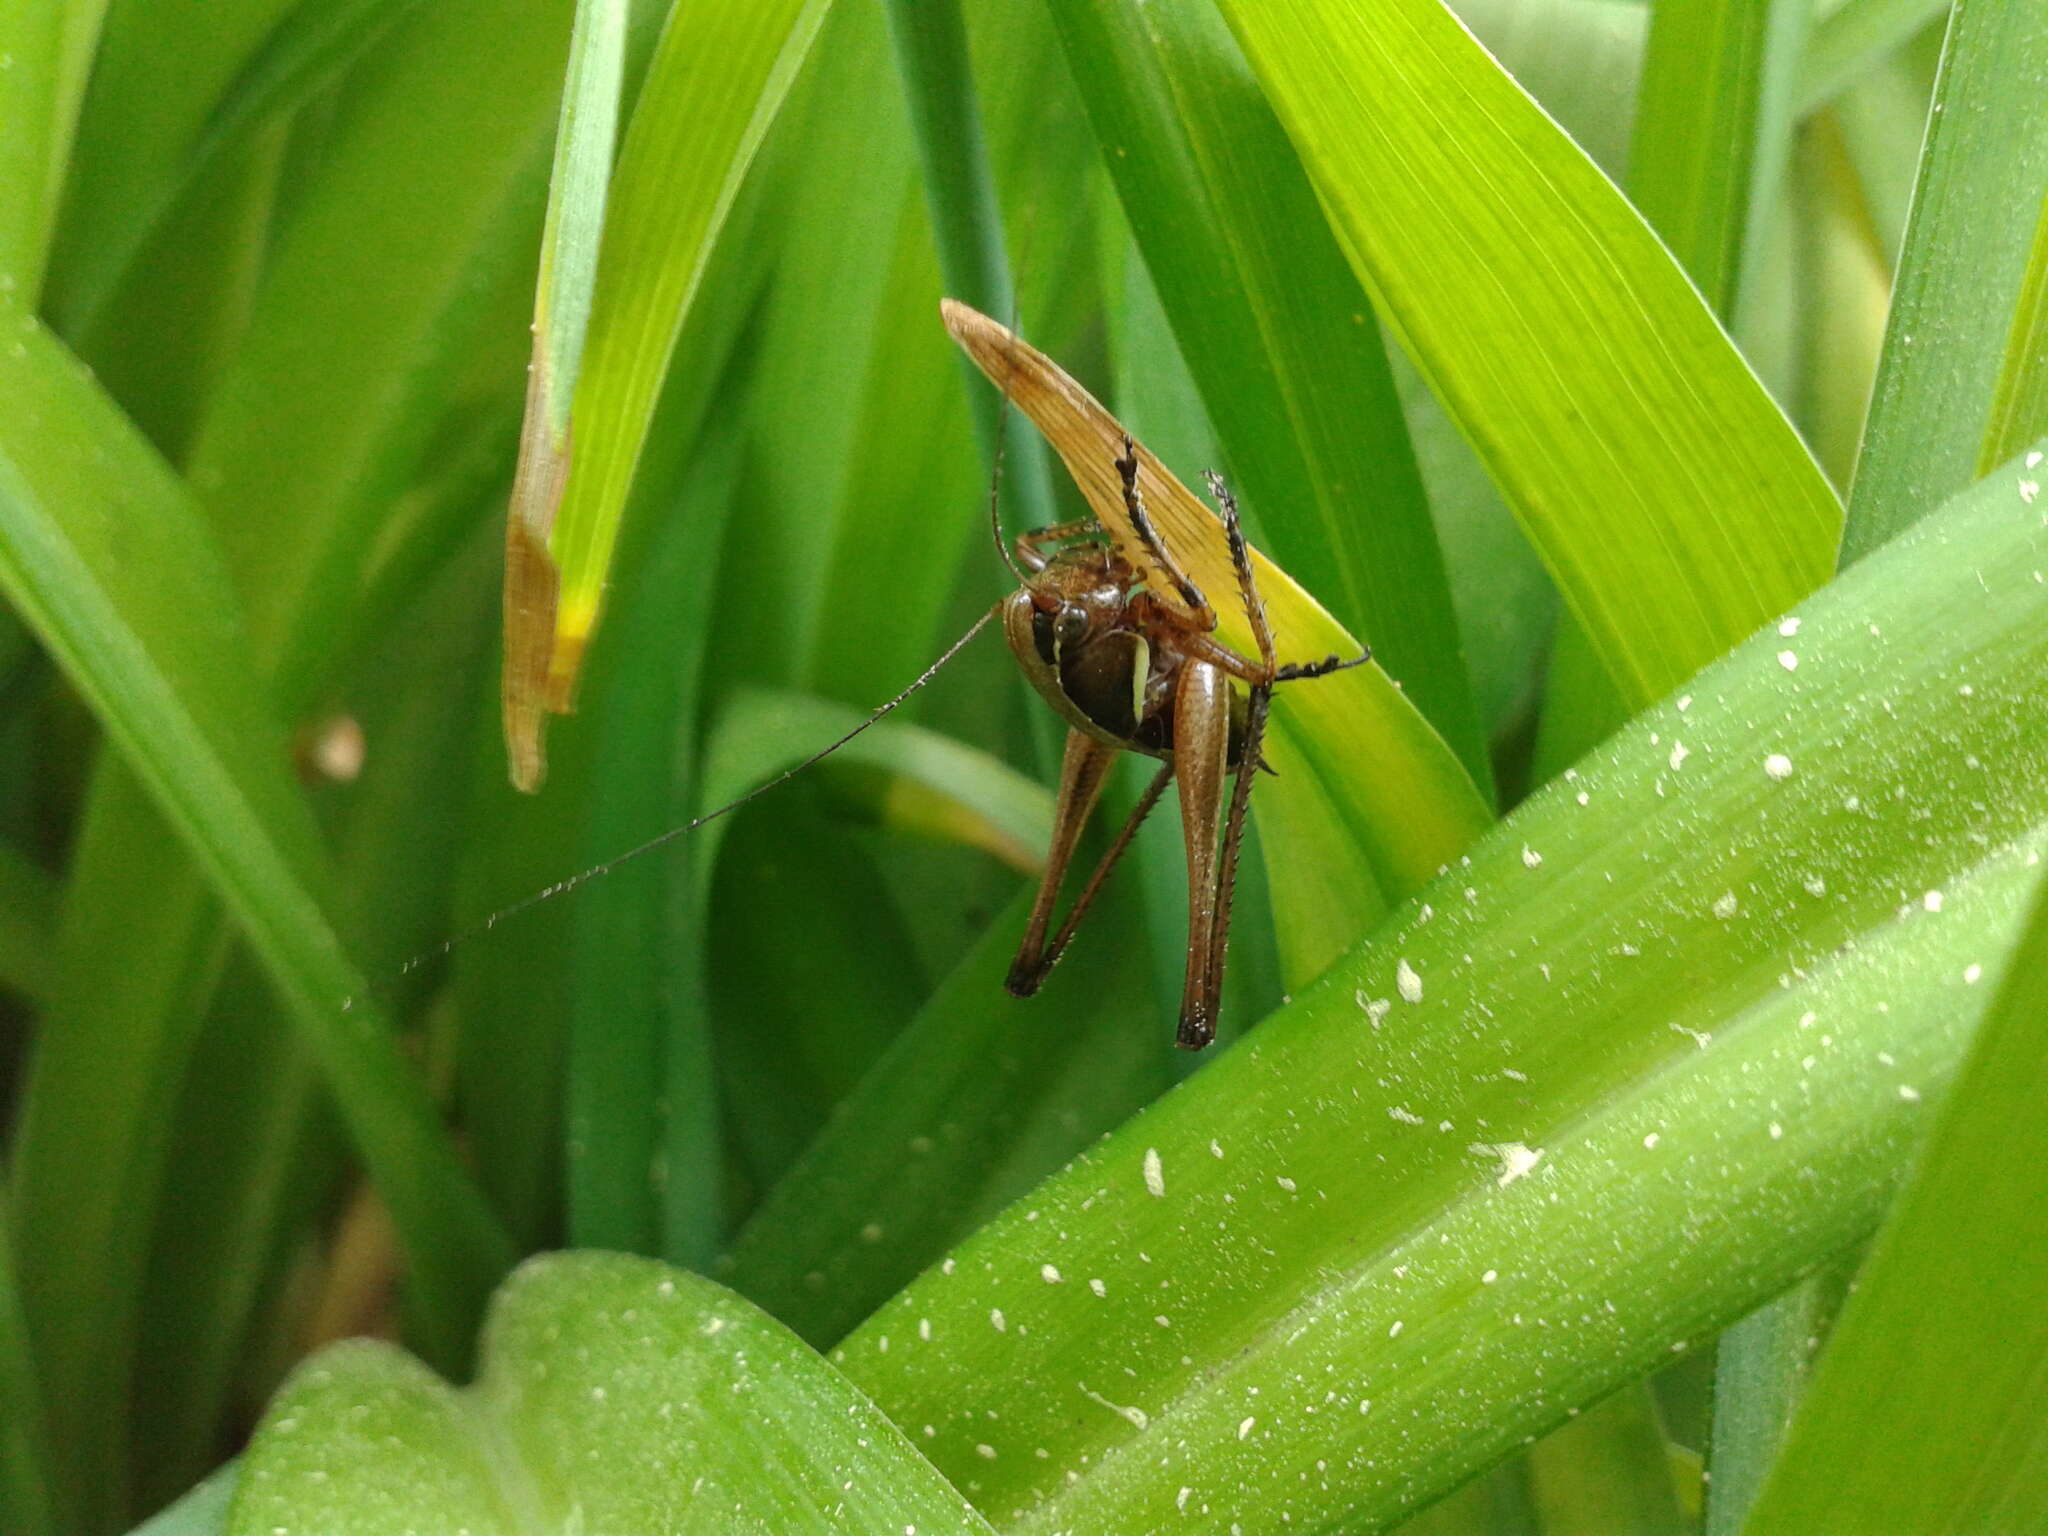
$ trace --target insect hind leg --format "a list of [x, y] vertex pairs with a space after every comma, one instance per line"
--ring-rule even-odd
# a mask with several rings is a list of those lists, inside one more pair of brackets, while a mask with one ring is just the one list
[[1138, 463], [1133, 439], [1125, 434], [1123, 456], [1115, 461], [1121, 482], [1125, 507], [1133, 528], [1157, 571], [1172, 585], [1183, 604], [1189, 609], [1192, 621], [1202, 630], [1214, 630], [1217, 618], [1206, 597], [1169, 552], [1146, 511], [1138, 484]]

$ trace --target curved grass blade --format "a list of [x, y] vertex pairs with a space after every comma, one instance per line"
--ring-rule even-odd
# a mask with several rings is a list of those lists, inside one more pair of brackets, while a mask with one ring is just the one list
[[1435, 530], [1371, 306], [1347, 264], [1282, 128], [1209, 0], [1132, 7], [1095, 0], [1063, 0], [1050, 8], [1121, 202], [1235, 478], [1234, 489], [1258, 517], [1274, 555], [1353, 632], [1369, 638], [1383, 666], [1446, 739], [1482, 790], [1490, 787], [1490, 773]]
[[237, 605], [200, 516], [176, 481], [48, 335], [33, 322], [13, 317], [0, 368], [0, 581], [85, 696], [236, 917], [316, 1053], [361, 1149], [406, 1237], [430, 1333], [455, 1354], [487, 1287], [511, 1260], [510, 1247], [463, 1171], [416, 1074], [403, 1060], [340, 943], [323, 896], [324, 864], [310, 814], [289, 778], [283, 738], [249, 665]]
[[744, 6], [679, 6], [671, 11], [636, 104], [611, 185], [598, 285], [573, 412], [576, 433], [571, 472], [547, 546], [555, 569], [557, 608], [546, 695], [551, 708], [566, 708], [599, 610], [612, 548], [674, 348], [738, 189], [828, 8], [830, 0], [769, 0]]
[[2039, 105], [2048, 93], [2048, 15], [2036, 6], [2011, 6], [1999, 0], [1957, 0], [1950, 19], [1909, 221], [1857, 464], [1841, 557], [1845, 566], [1870, 552], [1974, 478], [1985, 452], [2007, 339], [2048, 181], [2048, 116]]
[[[1875, 1222], [1994, 980], [2048, 837], [2048, 765], [2034, 748], [2048, 659], [2035, 572], [2048, 560], [2048, 534], [1997, 475], [1801, 608], [1795, 672], [1778, 660], [1788, 637], [1766, 630], [1531, 800], [1431, 889], [1246, 1041], [982, 1230], [845, 1341], [845, 1368], [900, 1422], [935, 1426], [929, 1453], [990, 1516], [1022, 1531], [1143, 1528], [1187, 1515], [1260, 1527], [1378, 1529], [1785, 1286]], [[1901, 912], [1900, 892], [1942, 892]]]
[[[1385, 902], [1411, 892], [1458, 854], [1491, 817], [1451, 750], [1383, 671], [1369, 664], [1275, 693], [1277, 787], [1261, 798], [1260, 810], [1298, 795], [1321, 795], [1331, 818], [1364, 850]], [[1095, 515], [1161, 602], [1188, 612], [1170, 581], [1158, 578], [1125, 510], [1116, 466], [1127, 436], [1115, 418], [1051, 360], [987, 317], [949, 299], [942, 307], [948, 328], [991, 381], [1030, 416], [1058, 452]], [[1135, 444], [1140, 492], [1160, 535], [1198, 588], [1212, 596], [1221, 640], [1249, 654], [1252, 644], [1222, 523], [1141, 444]], [[1361, 647], [1309, 594], [1257, 550], [1250, 556], [1282, 662], [1357, 655]]]
[[1848, 1276], [1838, 1265], [1811, 1276], [1723, 1332], [1716, 1341], [1714, 1387], [1705, 1536], [1738, 1536], [1777, 1454], [1810, 1376], [1816, 1351], [1834, 1322]]
[[1833, 565], [1840, 510], [1813, 460], [1640, 217], [1435, 0], [1388, 0], [1365, 11], [1339, 0], [1223, 0], [1222, 6], [1302, 157], [1354, 266], [1446, 408], [1475, 445], [1632, 708], [1649, 703], [1824, 580]]
[[1851, 86], [1875, 64], [1907, 43], [1920, 29], [1949, 12], [1953, 0], [1844, 0], [1815, 19], [1807, 44], [1801, 72], [1799, 112], [1808, 115], [1829, 103]]
[[519, 459], [507, 515], [504, 586], [504, 724], [512, 783], [524, 792], [538, 791], [545, 770], [542, 743], [555, 624], [556, 572], [546, 549], [569, 466], [571, 406], [589, 320], [623, 78], [629, 0], [579, 0], [563, 94], [534, 305], [533, 346]]
[[1743, 1531], [1746, 1536], [1784, 1536], [1826, 1528], [1937, 1531], [2033, 1530], [2048, 1522], [2048, 1422], [2039, 1411], [2041, 1383], [2048, 1370], [2048, 1295], [2038, 1258], [2048, 1243], [2048, 1211], [2030, 1174], [2048, 1157], [2048, 1129], [2038, 1112], [2038, 1070], [2048, 1050], [2048, 883], [2035, 874], [2031, 913], [1955, 1084], [1946, 1095], [1912, 1180], [1861, 1270], [1776, 1464]]
[[990, 1531], [898, 1429], [775, 1321], [710, 1282], [651, 1261], [602, 1253], [536, 1259], [520, 1270], [494, 1300], [479, 1385], [459, 1393], [389, 1345], [342, 1343], [302, 1367], [276, 1399], [245, 1458], [228, 1525], [229, 1536], [269, 1536], [277, 1530], [418, 1529], [505, 1536], [538, 1528], [685, 1532], [915, 1529], [936, 1536]]

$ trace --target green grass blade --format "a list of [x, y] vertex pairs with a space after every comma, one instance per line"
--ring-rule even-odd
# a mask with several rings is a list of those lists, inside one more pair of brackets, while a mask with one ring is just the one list
[[235, 602], [198, 514], [181, 487], [40, 326], [16, 318], [0, 358], [0, 421], [8, 425], [0, 467], [0, 578], [190, 845], [306, 1032], [367, 1160], [405, 1233], [434, 1331], [455, 1351], [484, 1292], [511, 1257], [509, 1247], [464, 1173], [416, 1075], [398, 1054], [380, 1010], [343, 952], [321, 894], [325, 873], [311, 818], [287, 774], [284, 744], [248, 663]]
[[1764, 212], [1772, 206], [1789, 142], [1791, 101], [1808, 16], [1809, 0], [1670, 0], [1653, 8], [1630, 164], [1631, 198], [1690, 275], [1716, 316], [1732, 316], [1746, 269], [1753, 263]]
[[[1783, 1287], [1874, 1222], [1987, 993], [2048, 837], [2048, 767], [2032, 744], [2048, 650], [2036, 581], [2048, 537], [1997, 475], [1802, 608], [1796, 639], [1762, 633], [1534, 798], [1443, 879], [1244, 1043], [979, 1232], [845, 1341], [846, 1369], [900, 1423], [935, 1425], [928, 1452], [986, 1512], [1020, 1530], [1144, 1528], [1187, 1512], [1269, 1528], [1384, 1524]], [[1899, 891], [1941, 890], [1941, 912], [1899, 910]]]
[[[343, 1343], [303, 1367], [274, 1404], [247, 1454], [228, 1529], [232, 1536], [272, 1536], [277, 1529], [325, 1531], [410, 1528], [503, 1536], [536, 1529], [711, 1531], [905, 1530], [948, 1536], [990, 1531], [899, 1430], [774, 1320], [706, 1281], [648, 1260], [581, 1253], [536, 1261], [519, 1271], [494, 1303], [480, 1385], [458, 1393], [388, 1345]], [[739, 1396], [755, 1410], [737, 1418], [729, 1406]]]
[[1949, 11], [1952, 0], [1845, 0], [1817, 17], [1807, 43], [1801, 72], [1799, 111], [1809, 114], [1832, 101], [1882, 59], [1896, 51], [1924, 27]]
[[589, 324], [624, 75], [629, 0], [578, 0], [557, 134], [534, 306], [533, 348], [519, 461], [507, 515], [504, 606], [505, 634], [504, 708], [506, 745], [514, 785], [536, 792], [544, 774], [542, 734], [555, 625], [556, 577], [546, 549], [569, 467], [571, 406]]
[[1809, 1278], [1722, 1333], [1716, 1344], [1714, 1399], [1705, 1536], [1738, 1536], [1779, 1450], [1809, 1378], [1816, 1351], [1839, 1309], [1845, 1276], [1832, 1270]]
[[17, 1536], [50, 1536], [59, 1529], [54, 1503], [41, 1390], [17, 1283], [6, 1190], [0, 1187], [0, 1525]]
[[9, 61], [0, 75], [0, 119], [8, 128], [0, 137], [0, 300], [32, 312], [37, 306], [66, 177], [80, 105], [98, 41], [106, 1], [23, 0], [0, 13], [0, 55]]
[[1975, 476], [1989, 431], [2007, 340], [2048, 178], [2048, 116], [2039, 105], [2048, 93], [2048, 12], [1995, 0], [1958, 0], [1950, 21], [1907, 233], [1856, 470], [1842, 552], [1845, 565], [1875, 549]]
[[771, 0], [747, 6], [680, 6], [672, 11], [634, 109], [611, 186], [599, 280], [574, 408], [576, 435], [570, 477], [548, 545], [560, 577], [553, 682], [566, 699], [597, 616], [612, 549], [677, 338], [700, 289], [713, 246], [746, 173], [829, 6], [829, 0]]
[[418, 0], [230, 0], [199, 11], [127, 2], [113, 9], [84, 108], [68, 194], [53, 253], [48, 310], [53, 325], [75, 343], [101, 341], [111, 306], [151, 242], [208, 175], [354, 62]]
[[[993, 315], [1014, 315], [1017, 299], [1004, 248], [1002, 220], [968, 54], [968, 40], [958, 0], [888, 0], [889, 30], [923, 168], [923, 187], [945, 292]], [[1015, 527], [1047, 527], [1058, 521], [1043, 449], [1028, 439], [1007, 445], [1004, 474]], [[969, 401], [984, 459], [992, 462], [1000, 439], [999, 403], [970, 386]], [[952, 364], [971, 380], [972, 368], [960, 358]]]
[[1650, 702], [1822, 581], [1833, 564], [1840, 512], [1816, 465], [1640, 217], [1433, 0], [1389, 0], [1369, 14], [1331, 0], [1225, 1], [1226, 12], [1321, 193], [1347, 253], [1436, 392], [1487, 464], [1632, 707]]
[[[1117, 192], [1227, 459], [1234, 487], [1265, 532], [1269, 552], [1352, 633], [1366, 640], [1479, 785], [1490, 785], [1490, 772], [1435, 531], [1371, 307], [1322, 215], [1316, 194], [1210, 0], [1130, 7], [1093, 0], [1063, 0], [1050, 8]], [[1204, 464], [1178, 466], [1191, 487]]]
[[1960, 1072], [1941, 1107], [1910, 1184], [1880, 1235], [1833, 1332], [1787, 1442], [1743, 1531], [1746, 1536], [1788, 1536], [1824, 1528], [1935, 1531], [2035, 1530], [2048, 1521], [2048, 1421], [2040, 1412], [2041, 1383], [2048, 1370], [2048, 1309], [2039, 1258], [2048, 1242], [2048, 1213], [2032, 1180], [2012, 1176], [2048, 1157], [2048, 1130], [2038, 1113], [2038, 1068], [2048, 1047], [2048, 886], [2035, 875], [2031, 916]]
[[2021, 450], [2029, 441], [2048, 430], [2048, 191], [2044, 191], [2040, 216], [2011, 325], [1979, 461], [1979, 473], [1986, 473]]

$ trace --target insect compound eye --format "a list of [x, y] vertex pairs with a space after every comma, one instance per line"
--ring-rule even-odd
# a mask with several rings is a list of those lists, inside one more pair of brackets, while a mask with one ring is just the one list
[[1081, 605], [1066, 602], [1060, 608], [1054, 620], [1056, 642], [1062, 649], [1078, 645], [1085, 638], [1089, 628], [1089, 618], [1087, 610]]

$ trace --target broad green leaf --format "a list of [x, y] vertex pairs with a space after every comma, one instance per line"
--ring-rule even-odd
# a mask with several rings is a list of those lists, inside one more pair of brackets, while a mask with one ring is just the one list
[[1809, 455], [1640, 217], [1434, 0], [1381, 0], [1364, 10], [1330, 0], [1225, 1], [1223, 8], [1304, 161], [1355, 268], [1437, 394], [1485, 461], [1630, 705], [1644, 706], [1823, 580], [1833, 563], [1840, 511]]
[[38, 303], [77, 123], [77, 116], [98, 41], [106, 0], [64, 3], [60, 0], [21, 0], [0, 13], [0, 54], [8, 63], [0, 72], [0, 120], [8, 129], [0, 138], [0, 302], [32, 312]]
[[1653, 8], [1629, 176], [1632, 200], [1665, 241], [1717, 316], [1733, 316], [1746, 269], [1754, 263], [1765, 212], [1773, 205], [1789, 142], [1794, 90], [1808, 18], [1809, 0], [1664, 0]]
[[272, 1406], [244, 1459], [227, 1529], [231, 1536], [273, 1536], [278, 1529], [360, 1533], [469, 1530], [476, 1536], [506, 1536], [539, 1528], [704, 1533], [914, 1528], [931, 1536], [989, 1531], [900, 1431], [773, 1319], [706, 1281], [648, 1260], [598, 1253], [533, 1260], [513, 1277], [494, 1302], [478, 1386], [461, 1393], [386, 1344], [342, 1343], [301, 1367]]
[[507, 516], [505, 563], [505, 658], [503, 708], [511, 779], [520, 790], [537, 791], [544, 773], [541, 738], [554, 636], [556, 577], [547, 546], [570, 464], [570, 410], [588, 328], [624, 73], [628, 0], [578, 0], [543, 232], [519, 463]]
[[56, 1529], [42, 1393], [18, 1290], [6, 1192], [0, 1186], [0, 1525], [19, 1536], [47, 1536]]
[[329, 910], [324, 862], [307, 808], [289, 779], [283, 739], [249, 666], [239, 611], [206, 529], [183, 489], [64, 353], [34, 322], [11, 317], [0, 369], [0, 582], [84, 695], [235, 916], [311, 1044], [407, 1239], [432, 1323], [444, 1339], [458, 1339], [488, 1285], [510, 1260], [509, 1247], [463, 1172], [417, 1077], [398, 1052], [377, 1003], [343, 951]]
[[1003, 1214], [884, 1308], [841, 1346], [846, 1368], [898, 1422], [935, 1426], [928, 1450], [985, 1512], [1020, 1531], [1142, 1528], [1186, 1515], [1256, 1527], [1377, 1529], [1782, 1288], [1874, 1223], [1998, 973], [2048, 829], [2048, 769], [2035, 746], [2048, 644], [2034, 572], [2048, 562], [2048, 538], [2002, 472], [1709, 669], [1540, 794], [1252, 1037]]
[[2037, 1111], [2038, 1069], [2048, 1047], [2048, 887], [2035, 872], [2031, 915], [1953, 1087], [1941, 1105], [1913, 1178], [1882, 1231], [1827, 1344], [1786, 1444], [1743, 1531], [1748, 1536], [1784, 1536], [1817, 1530], [2025, 1531], [2048, 1524], [2048, 1421], [2041, 1415], [2041, 1383], [2048, 1370], [2048, 1314], [2039, 1257], [2048, 1241], [2048, 1212], [2029, 1173], [2048, 1155], [2048, 1131]]
[[1063, 0], [1050, 8], [1127, 218], [1225, 455], [1235, 491], [1257, 514], [1274, 556], [1349, 632], [1363, 637], [1482, 787], [1491, 779], [1433, 523], [1371, 306], [1337, 243], [1274, 115], [1210, 0], [1183, 0], [1133, 7], [1093, 0]]
[[1857, 465], [1841, 559], [1845, 564], [1861, 558], [1970, 481], [1978, 470], [1992, 423], [2008, 336], [2048, 182], [2048, 115], [2039, 108], [2048, 87], [2048, 11], [1994, 0], [1957, 0], [1948, 28], [1912, 209]]
[[672, 10], [638, 98], [611, 185], [597, 291], [572, 413], [576, 431], [569, 478], [547, 547], [556, 573], [557, 612], [548, 693], [551, 708], [566, 709], [598, 611], [614, 542], [671, 358], [732, 202], [829, 5], [829, 0], [770, 0], [742, 7], [683, 6]]

